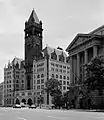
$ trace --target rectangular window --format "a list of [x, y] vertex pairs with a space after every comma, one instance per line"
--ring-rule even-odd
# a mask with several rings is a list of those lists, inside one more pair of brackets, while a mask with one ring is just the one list
[[41, 83], [44, 83], [44, 79], [41, 79]]
[[66, 88], [67, 87], [63, 86], [63, 90], [66, 90]]
[[54, 68], [51, 68], [51, 71], [54, 71]]
[[40, 80], [37, 80], [37, 84], [40, 84]]
[[44, 89], [44, 85], [41, 85], [41, 89]]
[[67, 84], [66, 83], [66, 81], [63, 81], [63, 85]]
[[39, 86], [38, 84], [37, 89], [40, 89], [40, 85]]

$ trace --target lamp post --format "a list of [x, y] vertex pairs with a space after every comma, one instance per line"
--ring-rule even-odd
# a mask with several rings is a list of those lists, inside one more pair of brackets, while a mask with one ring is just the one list
[[40, 94], [40, 110], [41, 108], [41, 101], [42, 97], [41, 96], [41, 91]]

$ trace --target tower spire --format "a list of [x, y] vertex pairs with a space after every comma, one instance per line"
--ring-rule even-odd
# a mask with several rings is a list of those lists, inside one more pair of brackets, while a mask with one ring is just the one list
[[28, 22], [30, 23], [31, 22], [35, 22], [39, 24], [40, 22], [36, 13], [34, 9], [34, 7], [29, 18]]

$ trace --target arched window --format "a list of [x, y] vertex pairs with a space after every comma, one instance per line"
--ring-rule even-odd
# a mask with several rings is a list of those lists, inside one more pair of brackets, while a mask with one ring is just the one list
[[54, 74], [52, 74], [52, 78], [54, 78]]
[[42, 79], [44, 76], [44, 74], [41, 74]]
[[40, 75], [38, 73], [37, 78], [40, 78]]

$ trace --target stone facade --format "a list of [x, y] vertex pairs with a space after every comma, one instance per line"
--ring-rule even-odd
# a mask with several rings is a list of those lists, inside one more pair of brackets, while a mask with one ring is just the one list
[[46, 46], [43, 50], [42, 39], [42, 30], [43, 32], [42, 26], [42, 22], [40, 21], [39, 20], [34, 10], [33, 10], [29, 18], [25, 23], [25, 60], [22, 60], [18, 58], [14, 58], [12, 62], [9, 62], [7, 66], [4, 69], [4, 102], [5, 106], [11, 106], [14, 104], [18, 104], [23, 103], [31, 105], [32, 104], [39, 104], [40, 94], [41, 96], [43, 105], [44, 104], [50, 104], [52, 103], [50, 95], [48, 100], [47, 98], [47, 94], [44, 90], [45, 86], [45, 81], [53, 77], [59, 80], [62, 85], [62, 91], [63, 93], [67, 91], [68, 91], [68, 87], [70, 83], [70, 65], [66, 54], [63, 49], [59, 47], [56, 49], [54, 49], [48, 46]]
[[0, 83], [0, 106], [3, 106], [4, 104], [4, 82]]
[[9, 62], [7, 66], [5, 66], [4, 71], [4, 105], [7, 106], [12, 106], [14, 103], [15, 97], [14, 99], [15, 91], [25, 90], [25, 67], [24, 69], [25, 65], [25, 64], [23, 60], [15, 57], [12, 61], [13, 62]]
[[80, 83], [85, 79], [84, 66], [86, 64], [93, 58], [91, 57], [94, 57], [98, 55], [104, 54], [104, 36], [103, 38], [104, 32], [104, 26], [101, 27], [95, 30], [94, 31], [87, 34], [77, 34], [76, 36], [67, 48], [66, 50], [69, 54], [70, 63], [71, 67], [71, 84], [76, 84]]
[[[102, 26], [93, 31], [87, 34], [77, 34], [76, 36], [69, 45], [66, 50], [67, 51], [69, 55], [68, 57], [70, 61], [70, 80], [71, 84], [70, 85], [74, 90], [74, 97], [71, 99], [74, 99], [76, 104], [76, 107], [79, 107], [79, 103], [81, 102], [84, 97], [86, 93], [86, 88], [83, 84], [83, 82], [86, 78], [85, 68], [85, 64], [89, 63], [92, 58], [97, 56], [100, 55], [104, 55], [104, 26]], [[97, 92], [95, 90], [93, 93], [93, 98], [95, 98], [94, 95], [95, 93], [97, 96]], [[86, 105], [87, 107], [87, 103], [85, 103]], [[97, 101], [96, 102], [97, 104]]]

